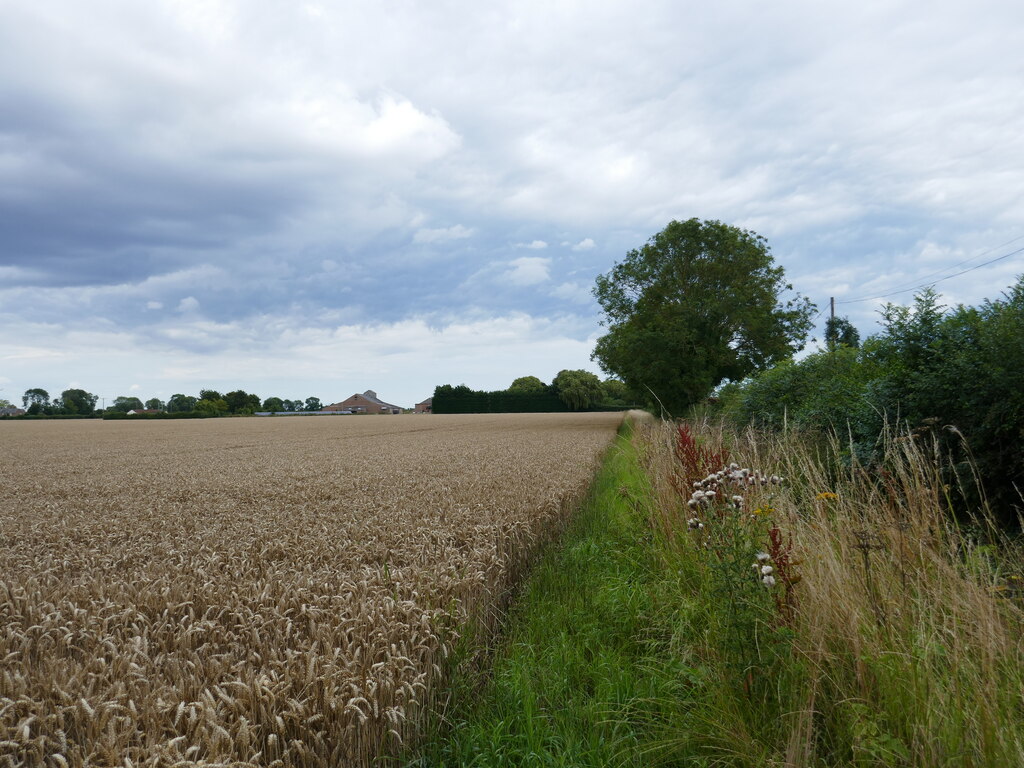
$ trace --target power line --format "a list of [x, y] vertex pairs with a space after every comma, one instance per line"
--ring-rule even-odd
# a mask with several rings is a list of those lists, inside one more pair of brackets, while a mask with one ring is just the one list
[[1005, 242], [992, 247], [958, 263], [949, 266], [923, 276], [918, 280], [926, 280], [931, 277], [942, 274], [950, 269], [954, 269], [969, 263], [989, 254], [1003, 249], [1008, 246], [1024, 238], [1024, 235], [1020, 235]]
[[[837, 300], [836, 304], [847, 304], [871, 301], [892, 296], [930, 286], [946, 280], [954, 278], [1021, 253], [1024, 252], [1024, 247], [1015, 250], [956, 273], [943, 277], [933, 281], [927, 281], [911, 287], [903, 288], [880, 295], [876, 296], [842, 300]], [[977, 257], [972, 258], [960, 263], [967, 263]]]

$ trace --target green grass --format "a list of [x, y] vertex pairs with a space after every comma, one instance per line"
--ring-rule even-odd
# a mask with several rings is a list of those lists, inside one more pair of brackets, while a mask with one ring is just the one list
[[625, 431], [616, 441], [594, 481], [590, 495], [568, 529], [560, 545], [548, 553], [538, 565], [507, 620], [508, 633], [496, 651], [489, 675], [476, 692], [465, 680], [466, 688], [456, 694], [455, 710], [448, 712], [448, 737], [431, 744], [419, 762], [423, 765], [494, 766], [574, 766], [643, 765], [636, 748], [646, 738], [644, 726], [630, 720], [628, 713], [637, 701], [664, 696], [659, 643], [650, 631], [663, 578], [648, 523], [651, 494], [647, 478], [638, 466], [635, 448]]
[[[505, 620], [503, 640], [484, 658], [461, 666], [435, 735], [409, 766], [780, 766], [999, 767], [1024, 764], [1024, 617], [1019, 594], [1019, 550], [983, 545], [955, 528], [943, 503], [943, 487], [925, 452], [911, 440], [892, 440], [884, 473], [845, 470], [797, 439], [695, 425], [696, 441], [717, 456], [788, 478], [783, 486], [747, 491], [741, 509], [719, 499], [710, 509], [691, 511], [685, 504], [692, 485], [714, 467], [687, 464], [675, 450], [676, 426], [663, 423], [623, 429], [599, 470], [588, 497], [558, 544], [545, 554]], [[758, 551], [768, 551], [771, 529], [794, 555], [791, 608], [779, 603], [781, 585], [767, 590], [750, 567]], [[690, 531], [687, 518], [701, 516], [705, 527]]]

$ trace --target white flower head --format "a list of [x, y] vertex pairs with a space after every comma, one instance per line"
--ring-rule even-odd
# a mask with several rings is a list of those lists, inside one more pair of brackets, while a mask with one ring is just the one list
[[765, 552], [761, 551], [756, 554], [756, 558], [758, 562], [763, 563], [767, 562], [770, 558], [770, 555]]
[[771, 575], [767, 575], [762, 578], [762, 582], [766, 588], [770, 588], [774, 586], [776, 582], [775, 578]]
[[770, 565], [763, 565], [760, 569], [760, 573], [765, 576], [769, 576], [774, 572], [774, 568]]

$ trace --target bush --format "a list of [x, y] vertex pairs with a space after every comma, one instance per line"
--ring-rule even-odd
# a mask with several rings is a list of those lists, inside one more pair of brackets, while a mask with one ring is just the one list
[[1024, 277], [1002, 298], [976, 308], [961, 306], [947, 313], [931, 289], [916, 296], [913, 307], [888, 306], [883, 314], [883, 331], [869, 338], [861, 349], [840, 346], [833, 351], [814, 354], [798, 362], [783, 363], [743, 383], [726, 386], [720, 394], [720, 409], [737, 421], [775, 428], [785, 425], [839, 433], [858, 460], [877, 461], [879, 438], [888, 425], [921, 438], [927, 435], [938, 441], [938, 450], [948, 458], [947, 479], [952, 487], [963, 486], [966, 505], [975, 508], [984, 502], [968, 474], [967, 463], [973, 459], [989, 492], [989, 500], [1004, 523], [1015, 523], [1021, 511], [1020, 489], [1024, 489], [1024, 389], [1020, 385], [1024, 364]]

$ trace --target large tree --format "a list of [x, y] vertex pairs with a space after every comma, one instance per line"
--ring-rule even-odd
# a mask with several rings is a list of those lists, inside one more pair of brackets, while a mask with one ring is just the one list
[[167, 412], [188, 412], [194, 410], [198, 398], [180, 393], [176, 393], [170, 397], [167, 403]]
[[70, 414], [89, 415], [94, 412], [98, 396], [81, 389], [74, 388], [62, 391], [61, 398], [64, 412]]
[[37, 405], [37, 410], [49, 404], [50, 397], [47, 390], [39, 388], [32, 388], [26, 390], [22, 398], [23, 406], [27, 409]]
[[131, 410], [139, 410], [143, 409], [143, 403], [138, 397], [130, 396], [117, 396], [108, 410], [111, 410], [126, 413]]
[[601, 402], [604, 396], [604, 390], [598, 377], [593, 373], [583, 370], [561, 370], [553, 381], [553, 385], [560, 399], [572, 410], [577, 410], [588, 408]]
[[248, 393], [243, 390], [235, 390], [224, 395], [223, 399], [227, 404], [229, 412], [235, 414], [251, 414], [260, 408], [261, 400], [257, 395]]
[[608, 332], [598, 340], [593, 356], [605, 371], [616, 375], [633, 391], [677, 414], [709, 395], [724, 380], [739, 380], [790, 356], [801, 348], [811, 326], [812, 303], [797, 295], [782, 304], [780, 295], [792, 289], [784, 280], [784, 270], [776, 265], [764, 237], [720, 222], [691, 219], [684, 222], [672, 221], [641, 248], [633, 250], [607, 274], [598, 276], [594, 292], [605, 313]]
[[517, 378], [513, 381], [508, 390], [509, 392], [532, 393], [542, 393], [547, 390], [547, 386], [538, 377], [532, 376], [526, 376]]

